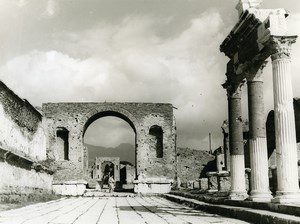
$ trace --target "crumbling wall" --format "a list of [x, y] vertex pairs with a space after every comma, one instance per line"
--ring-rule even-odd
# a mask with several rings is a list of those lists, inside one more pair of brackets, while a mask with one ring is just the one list
[[20, 98], [3, 83], [0, 80], [0, 171], [0, 201], [7, 201], [25, 199], [37, 192], [44, 193], [50, 193], [52, 188], [52, 171], [38, 163], [41, 161], [46, 159], [46, 145], [45, 136], [42, 125], [42, 115], [30, 104], [27, 101]]
[[7, 150], [15, 152], [16, 154], [28, 157], [35, 161], [42, 160], [46, 160], [46, 152], [45, 137], [41, 122], [42, 116], [32, 105], [25, 100], [20, 99], [17, 95], [12, 92], [4, 83], [0, 82], [0, 147]]
[[[175, 145], [176, 137], [175, 124], [173, 112], [173, 106], [170, 104], [148, 103], [49, 103], [43, 105], [43, 114], [44, 112], [43, 123], [47, 130], [47, 156], [55, 161], [59, 164], [57, 172], [55, 174], [55, 181], [66, 181], [82, 179], [86, 179], [84, 172], [87, 168], [83, 142], [84, 133], [90, 124], [97, 119], [106, 116], [116, 116], [128, 122], [136, 134], [136, 163], [137, 175], [143, 173], [147, 179], [152, 178], [175, 179], [176, 171], [176, 154]], [[69, 160], [59, 161], [56, 132], [58, 128], [64, 128], [69, 131]], [[159, 144], [153, 144], [153, 136], [150, 131], [153, 126], [162, 128], [162, 135]], [[160, 151], [155, 148], [162, 147]], [[159, 157], [157, 151], [159, 151]]]
[[[203, 170], [210, 171], [216, 171], [215, 162], [215, 156], [211, 154], [210, 154], [206, 151], [198, 150], [187, 148], [178, 148], [177, 151], [177, 167], [178, 177], [180, 180], [182, 186], [187, 186], [188, 181], [194, 181], [199, 179], [201, 174], [205, 171]], [[208, 166], [212, 166], [210, 168], [206, 167]]]

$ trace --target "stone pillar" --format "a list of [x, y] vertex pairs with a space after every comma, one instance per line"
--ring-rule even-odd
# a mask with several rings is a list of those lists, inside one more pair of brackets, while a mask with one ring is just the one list
[[229, 141], [231, 164], [230, 172], [231, 174], [231, 191], [228, 199], [235, 200], [243, 200], [248, 197], [246, 192], [245, 179], [245, 167], [244, 154], [243, 131], [243, 125], [241, 109], [241, 84], [231, 84], [227, 89], [228, 94], [229, 116]]
[[266, 135], [265, 122], [263, 85], [262, 74], [262, 70], [266, 63], [264, 62], [258, 70], [254, 69], [249, 76], [247, 81], [248, 89], [249, 130], [250, 136], [249, 142], [250, 150], [251, 177], [251, 190], [249, 199], [253, 201], [270, 202], [272, 197], [269, 188], [268, 165], [267, 146]]
[[276, 197], [273, 201], [283, 203], [297, 201], [299, 200], [299, 185], [298, 181], [297, 150], [296, 143], [295, 122], [293, 104], [292, 82], [291, 77], [291, 60], [290, 56], [291, 44], [295, 42], [296, 36], [292, 37], [282, 36], [272, 36], [270, 42], [271, 56], [272, 60], [273, 76], [274, 105], [275, 119], [276, 152], [277, 173], [278, 187], [276, 193]]

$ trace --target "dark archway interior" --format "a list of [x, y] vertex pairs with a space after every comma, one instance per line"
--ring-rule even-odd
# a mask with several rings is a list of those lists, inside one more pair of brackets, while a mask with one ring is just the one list
[[[133, 123], [129, 118], [122, 114], [117, 112], [111, 111], [104, 111], [106, 112], [101, 112], [91, 117], [84, 126], [83, 139], [85, 145], [88, 149], [89, 159], [87, 172], [89, 172], [87, 176], [92, 177], [94, 176], [89, 174], [95, 172], [97, 172], [95, 167], [96, 161], [96, 157], [104, 157], [111, 158], [113, 161], [115, 157], [119, 157], [120, 163], [117, 165], [119, 174], [117, 175], [120, 178], [115, 181], [120, 182], [116, 185], [121, 187], [129, 183], [128, 179], [133, 180], [127, 176], [129, 175], [133, 176], [133, 172], [136, 179], [136, 131], [135, 127]], [[86, 143], [85, 138], [86, 134], [90, 134], [92, 130], [88, 128], [96, 125], [101, 125], [100, 121], [104, 118], [109, 118], [111, 117], [115, 119], [118, 118], [129, 125], [127, 129], [132, 129], [134, 134], [133, 138], [134, 136], [132, 147], [133, 150], [126, 148], [128, 147], [123, 148], [120, 146], [127, 144], [121, 144], [117, 147], [104, 148], [99, 145], [98, 150], [96, 145], [92, 146]], [[103, 181], [102, 186], [106, 186], [107, 182], [107, 178], [104, 177], [112, 176], [116, 176], [116, 174], [112, 174], [113, 170], [113, 166], [108, 166], [113, 164], [108, 160], [106, 164], [102, 164], [106, 166], [101, 168], [102, 171], [100, 175]], [[108, 127], [107, 132], [104, 130], [100, 133], [94, 132], [95, 135], [109, 135], [111, 129]], [[99, 151], [95, 155], [95, 149]], [[93, 154], [93, 159], [92, 160], [90, 154]], [[108, 139], [103, 139], [99, 142], [104, 141]], [[96, 120], [98, 123], [93, 124]], [[118, 129], [113, 129], [118, 132]], [[133, 167], [134, 171], [130, 170]], [[93, 189], [92, 182], [91, 184], [90, 184]], [[122, 129], [119, 131], [122, 132]], [[118, 139], [115, 141], [118, 142]], [[103, 129], [105, 129], [104, 125]], [[96, 129], [92, 129], [94, 131]], [[103, 138], [103, 136], [100, 137]]]
[[69, 160], [69, 131], [65, 128], [59, 127], [58, 129], [57, 127], [56, 133], [57, 141], [57, 145], [59, 157], [60, 160]]

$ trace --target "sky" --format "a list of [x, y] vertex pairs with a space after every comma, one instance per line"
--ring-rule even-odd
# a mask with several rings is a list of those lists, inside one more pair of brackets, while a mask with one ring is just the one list
[[[212, 147], [216, 148], [222, 145], [222, 136], [221, 125], [227, 117], [227, 102], [226, 91], [220, 86], [225, 80], [226, 64], [228, 60], [225, 55], [219, 52], [220, 45], [237, 21], [238, 17], [235, 7], [237, 0], [0, 0], [0, 79], [4, 82], [16, 93], [36, 106], [40, 106], [44, 102], [152, 102], [171, 103], [178, 109], [174, 111], [177, 124], [178, 146], [204, 150], [208, 150], [208, 134], [212, 133]], [[127, 141], [129, 131], [124, 131], [128, 125], [111, 118], [94, 126], [87, 143], [100, 144], [106, 139], [106, 145]], [[286, 8], [290, 13], [288, 20], [290, 34], [300, 35], [300, 0], [264, 0], [262, 8]], [[293, 85], [294, 96], [300, 96], [300, 73], [300, 39], [293, 47], [292, 57]], [[265, 90], [264, 88], [266, 115], [273, 107], [271, 62], [269, 62], [264, 72]], [[246, 85], [243, 89], [243, 117], [247, 118]], [[120, 130], [114, 134], [114, 138], [108, 138], [105, 131], [108, 127]]]

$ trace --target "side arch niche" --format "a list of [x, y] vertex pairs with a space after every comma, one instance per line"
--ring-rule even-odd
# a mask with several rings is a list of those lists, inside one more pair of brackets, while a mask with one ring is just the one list
[[150, 143], [150, 148], [155, 151], [156, 155], [156, 158], [163, 158], [163, 131], [161, 127], [156, 125], [155, 125], [151, 127], [149, 131], [150, 138], [149, 145]]
[[62, 127], [58, 127], [56, 130], [56, 139], [57, 149], [58, 159], [61, 160], [69, 160], [69, 132], [66, 128]]

